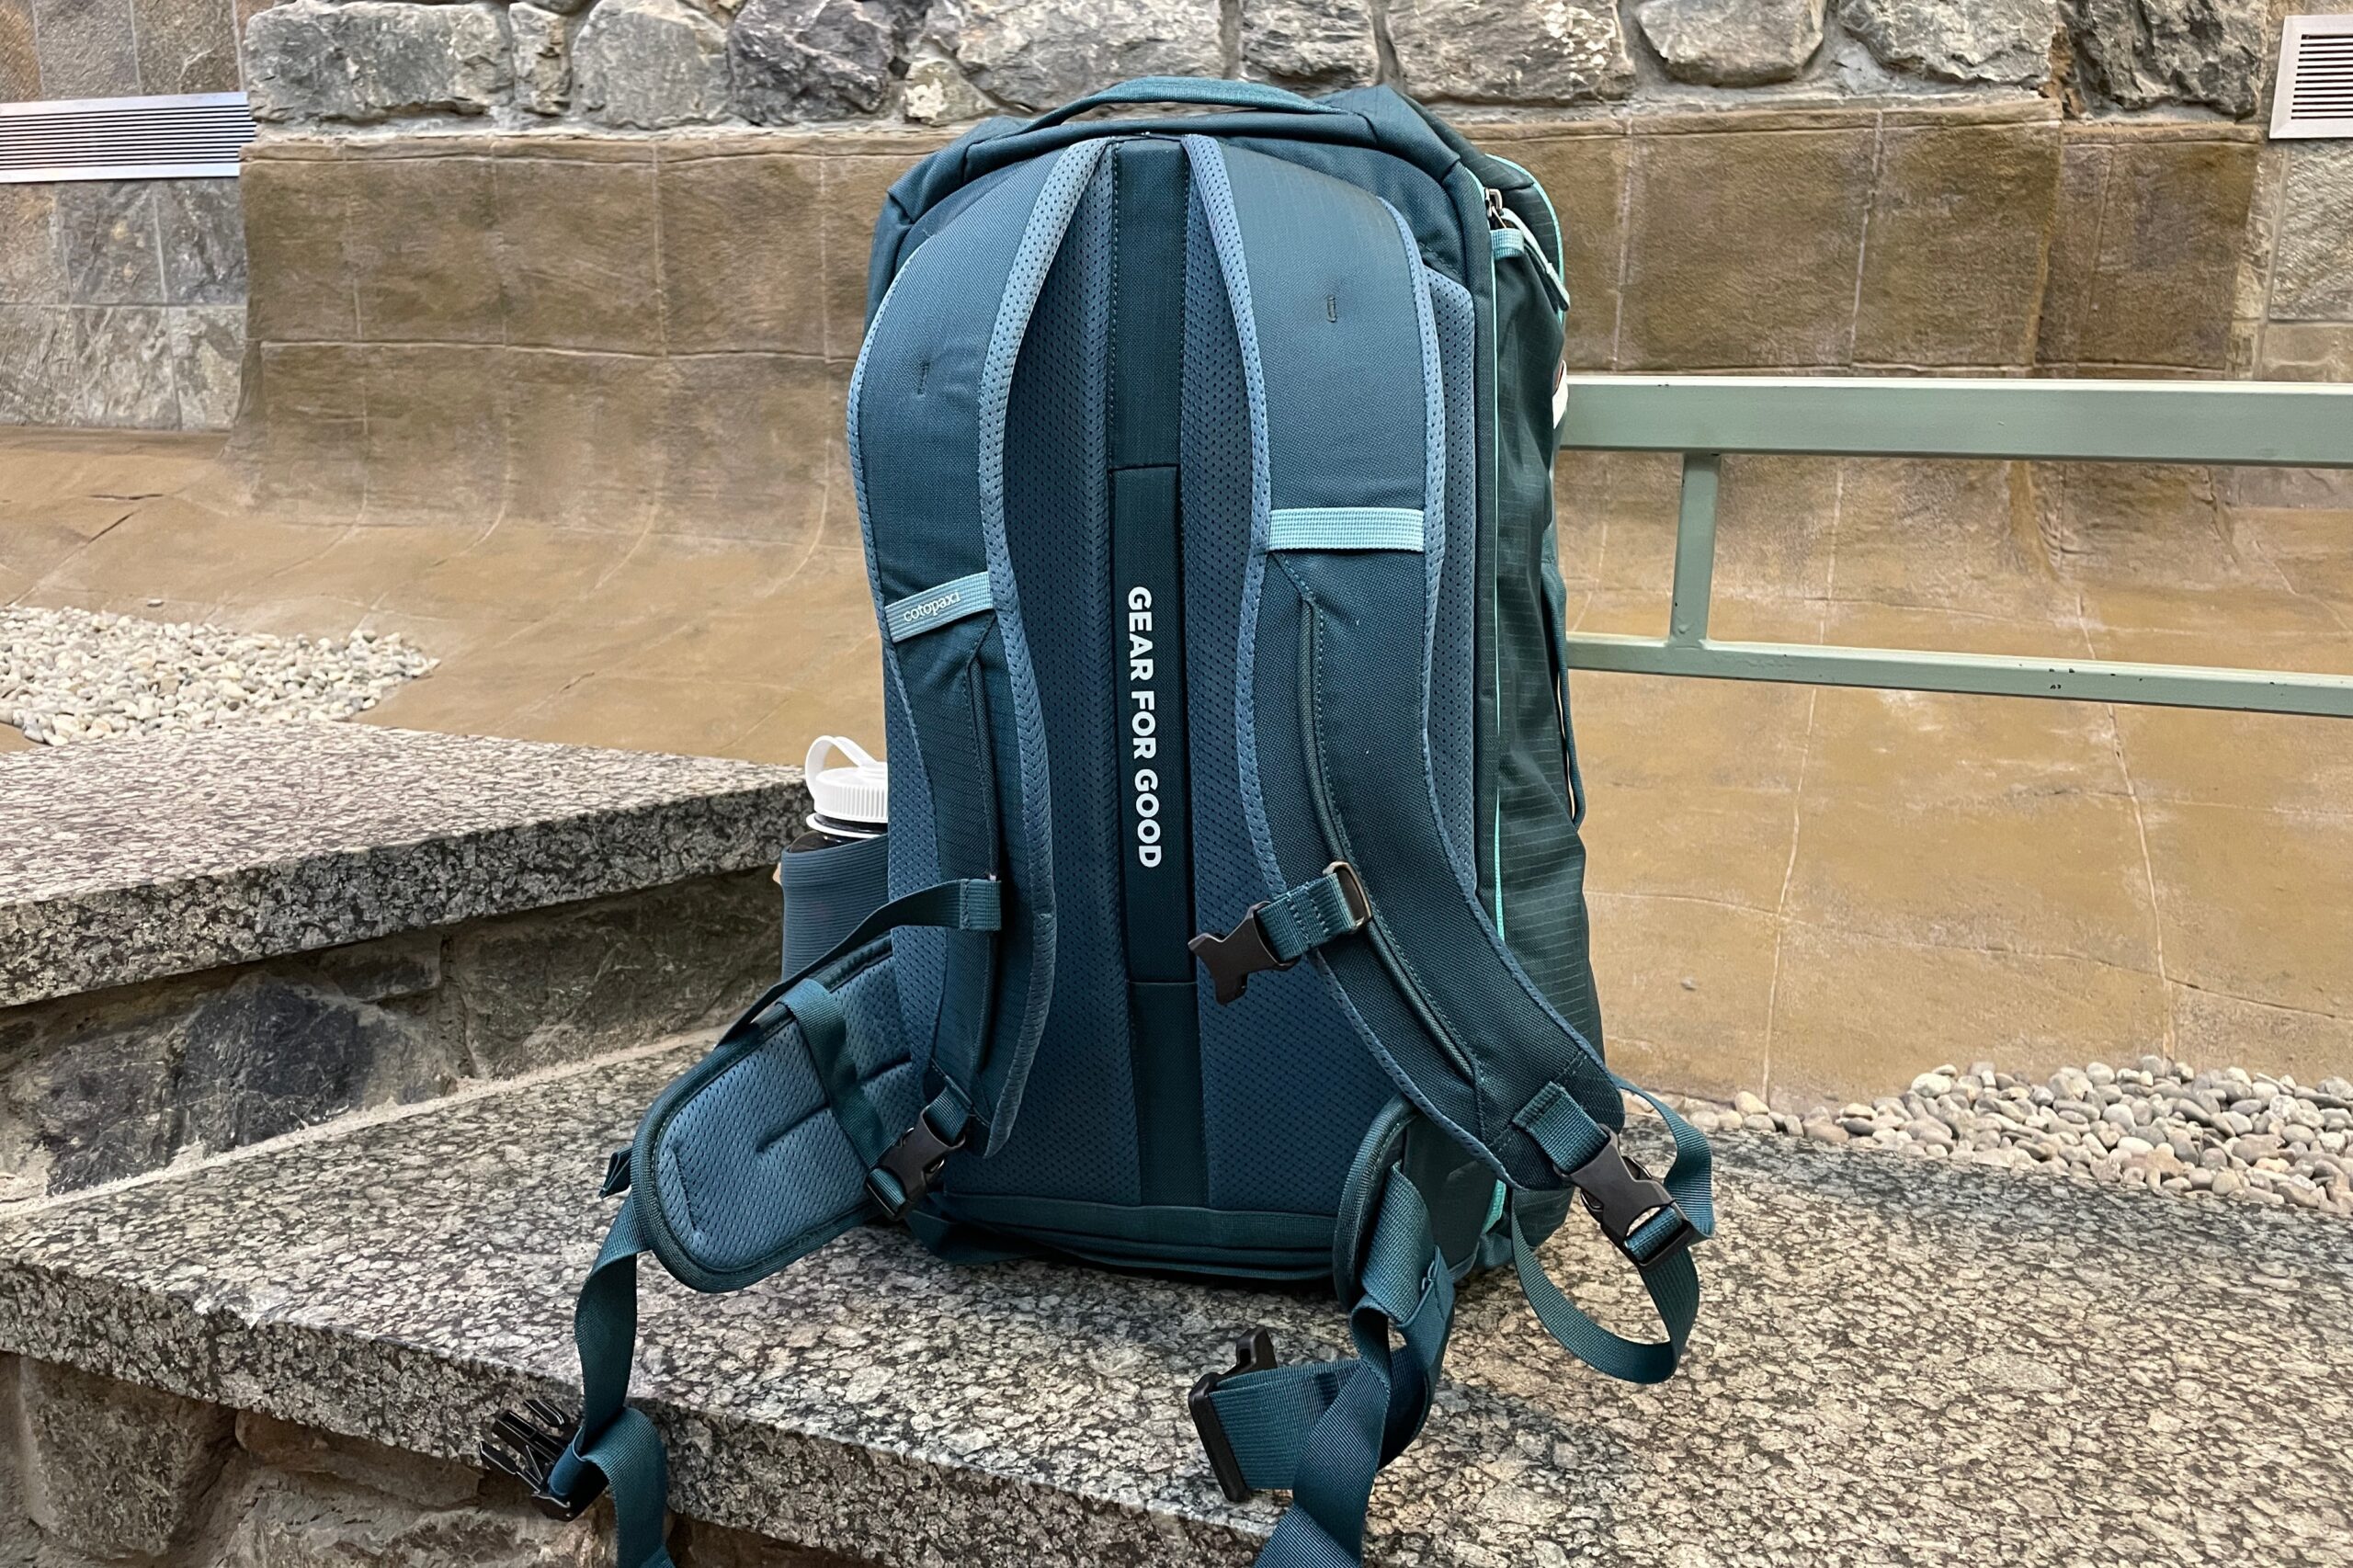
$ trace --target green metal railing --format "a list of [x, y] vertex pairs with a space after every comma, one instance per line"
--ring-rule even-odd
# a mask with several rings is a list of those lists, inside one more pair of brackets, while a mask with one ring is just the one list
[[1663, 639], [1579, 632], [1564, 639], [1571, 668], [1680, 676], [2353, 717], [2353, 676], [2238, 668], [1719, 641], [1708, 637], [1721, 457], [1727, 454], [1990, 459], [2353, 468], [2353, 387], [2308, 384], [1869, 378], [1571, 376], [1561, 445], [1564, 449], [1680, 452], [1684, 456], [1669, 626]]

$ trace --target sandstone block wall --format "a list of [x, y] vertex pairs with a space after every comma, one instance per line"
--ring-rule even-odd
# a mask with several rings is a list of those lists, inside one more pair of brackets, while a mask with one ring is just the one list
[[[1225, 74], [1316, 90], [1378, 80], [1398, 84], [1495, 137], [1540, 120], [1613, 139], [1631, 155], [1617, 207], [1572, 199], [1566, 216], [1582, 233], [1628, 233], [1628, 217], [1707, 239], [1691, 263], [1630, 255], [1576, 315], [1589, 363], [1686, 369], [1814, 365], [2042, 369], [2109, 365], [2155, 372], [2341, 379], [2353, 371], [2353, 156], [2333, 142], [2268, 148], [2260, 141], [2280, 15], [2350, 0], [0, 0], [0, 97], [246, 87], [272, 131], [501, 160], [550, 133], [654, 142], [628, 154], [574, 147], [580, 160], [699, 153], [687, 143], [770, 129], [859, 140], [773, 144], [779, 157], [827, 150], [872, 158], [874, 136], [1032, 110], [1137, 73]], [[189, 193], [167, 187], [0, 187], [0, 422], [222, 427], [235, 410], [244, 286], [233, 187]], [[1993, 277], [1978, 279], [1972, 250], [1925, 257], [1936, 270], [1880, 269], [1847, 343], [1823, 333], [1838, 265], [1806, 274], [1793, 321], [1739, 347], [1710, 339], [1716, 301], [1682, 298], [1727, 242], [1750, 226], [1801, 228], [1776, 210], [1787, 190], [1837, 248], [1868, 257], [1867, 210], [1900, 225], [1957, 216], [2001, 232]], [[1791, 139], [1767, 161], [1713, 162], [1775, 114], [1901, 116], [1913, 111], [2041, 118], [2043, 150], [1925, 165], [1929, 138]], [[789, 227], [802, 242], [760, 257], [789, 289], [843, 264], [804, 243], [815, 229], [862, 229], [868, 211], [791, 208]], [[422, 257], [396, 252], [340, 258], [394, 290], [418, 288]], [[508, 244], [562, 270], [544, 244], [561, 216], [517, 217], [518, 187], [496, 221], [541, 230]], [[2172, 293], [2182, 267], [2237, 274], [2227, 292]], [[2302, 476], [2268, 482], [2279, 497], [2336, 493]], [[509, 280], [442, 275], [433, 285], [466, 294]], [[268, 215], [252, 221], [256, 248], [288, 243]], [[724, 226], [760, 228], [772, 215], [737, 206]], [[2215, 152], [2146, 149], [2177, 137]], [[768, 200], [809, 200], [805, 188], [761, 193]], [[222, 38], [244, 24], [242, 59]], [[2061, 291], [2032, 284], [2048, 264]]]

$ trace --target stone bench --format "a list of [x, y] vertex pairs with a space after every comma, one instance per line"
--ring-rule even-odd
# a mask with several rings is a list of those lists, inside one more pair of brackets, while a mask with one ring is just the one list
[[246, 726], [0, 756], [0, 1204], [107, 1182], [367, 1108], [437, 1096], [460, 1084], [578, 1061], [727, 1015], [774, 975], [778, 899], [764, 872], [807, 801], [795, 769], [332, 724]]
[[[1735, 1132], [1719, 1141], [1722, 1233], [1703, 1251], [1706, 1310], [1684, 1374], [1657, 1389], [1612, 1384], [1574, 1367], [1544, 1339], [1506, 1279], [1467, 1286], [1444, 1387], [1424, 1436], [1374, 1494], [1374, 1562], [1440, 1568], [1899, 1562], [2317, 1564], [2340, 1561], [2353, 1515], [2353, 1226]], [[29, 1500], [17, 1547], [62, 1568], [136, 1553], [189, 1564], [334, 1562], [601, 1565], [598, 1512], [569, 1527], [540, 1518], [513, 1484], [472, 1468], [475, 1439], [493, 1412], [531, 1393], [571, 1403], [570, 1302], [611, 1210], [590, 1190], [647, 1101], [705, 1042], [680, 1039], [278, 1140], [103, 1191], [59, 1196], [0, 1219], [0, 1352], [14, 1353], [17, 1492]], [[1185, 1417], [1183, 1392], [1239, 1330], [1266, 1323], [1286, 1357], [1339, 1354], [1343, 1329], [1328, 1301], [1029, 1263], [957, 1268], [934, 1262], [898, 1230], [865, 1229], [742, 1294], [699, 1298], [650, 1270], [636, 1391], [670, 1439], [679, 1568], [862, 1562], [990, 1568], [1245, 1563], [1279, 1514], [1276, 1499], [1225, 1502]], [[1548, 1249], [1555, 1273], [1621, 1315], [1631, 1306], [1620, 1269], [1572, 1233]]]

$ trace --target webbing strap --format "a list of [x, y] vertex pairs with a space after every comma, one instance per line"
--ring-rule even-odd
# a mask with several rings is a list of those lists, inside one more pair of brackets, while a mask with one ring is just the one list
[[1347, 873], [1336, 867], [1314, 878], [1292, 887], [1258, 907], [1256, 915], [1270, 952], [1281, 962], [1291, 963], [1314, 948], [1361, 928], [1367, 919], [1359, 896], [1352, 899]]
[[575, 1305], [574, 1336], [583, 1373], [583, 1411], [572, 1442], [550, 1472], [546, 1490], [559, 1498], [594, 1494], [587, 1472], [594, 1471], [612, 1496], [616, 1512], [616, 1568], [670, 1568], [664, 1538], [667, 1465], [659, 1436], [647, 1417], [625, 1404], [637, 1327], [637, 1256], [646, 1249], [634, 1196], [625, 1199]]
[[1336, 1568], [1361, 1563], [1365, 1513], [1375, 1475], [1417, 1436], [1431, 1404], [1451, 1325], [1454, 1297], [1451, 1277], [1435, 1240], [1423, 1196], [1401, 1169], [1392, 1168], [1360, 1276], [1365, 1293], [1349, 1315], [1357, 1359], [1279, 1368], [1224, 1379], [1209, 1396], [1248, 1485], [1292, 1491], [1293, 1502], [1256, 1562], [1256, 1568]]
[[[1635, 1265], [1667, 1335], [1664, 1341], [1634, 1341], [1605, 1329], [1573, 1303], [1543, 1270], [1520, 1225], [1517, 1197], [1510, 1205], [1514, 1260], [1524, 1291], [1539, 1321], [1563, 1347], [1604, 1374], [1641, 1383], [1662, 1381], [1673, 1373], [1698, 1312], [1699, 1284], [1687, 1244], [1712, 1234], [1711, 1154], [1705, 1138], [1653, 1096], [1619, 1079], [1620, 1087], [1643, 1097], [1662, 1116], [1674, 1137], [1675, 1158], [1662, 1183], [1674, 1205], [1658, 1209], [1630, 1229], [1619, 1244]], [[1563, 1093], [1539, 1095], [1519, 1122], [1564, 1174], [1574, 1174], [1597, 1158], [1615, 1141]]]

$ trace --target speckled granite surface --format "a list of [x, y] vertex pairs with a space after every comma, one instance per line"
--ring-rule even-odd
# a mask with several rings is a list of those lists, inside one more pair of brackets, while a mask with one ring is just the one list
[[797, 768], [328, 723], [244, 726], [0, 756], [0, 1006], [641, 888], [756, 865], [772, 857], [806, 805]]
[[[1559, 1356], [1501, 1279], [1469, 1288], [1438, 1411], [1375, 1496], [1376, 1562], [1415, 1565], [1607, 1565], [2342, 1563], [2353, 1518], [2353, 1226], [1736, 1135], [1720, 1146], [1723, 1233], [1702, 1254], [1709, 1301], [1685, 1376], [1652, 1391], [1603, 1382]], [[1182, 1392], [1241, 1325], [1267, 1321], [1287, 1354], [1337, 1349], [1341, 1327], [1328, 1303], [1029, 1264], [960, 1269], [935, 1264], [899, 1233], [868, 1230], [736, 1297], [697, 1298], [662, 1280], [649, 1290], [639, 1385], [673, 1438], [676, 1503], [692, 1515], [901, 1564], [1240, 1564], [1278, 1512], [1270, 1500], [1227, 1506], [1209, 1478], [1183, 1414]], [[0, 1346], [441, 1455], [465, 1454], [484, 1415], [529, 1381], [569, 1378], [569, 1295], [611, 1206], [585, 1197], [601, 1155], [691, 1049], [653, 1053], [57, 1204], [0, 1226]], [[1575, 1278], [1592, 1254], [1556, 1244], [1555, 1271]]]

